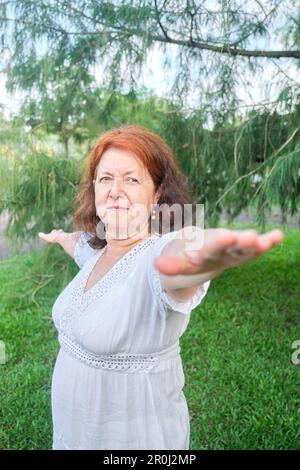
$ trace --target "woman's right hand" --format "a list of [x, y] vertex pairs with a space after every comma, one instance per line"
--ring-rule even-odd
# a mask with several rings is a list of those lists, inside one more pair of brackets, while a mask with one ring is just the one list
[[80, 237], [83, 232], [82, 231], [72, 232], [65, 232], [61, 229], [54, 229], [49, 233], [39, 232], [38, 234], [40, 238], [44, 240], [49, 243], [58, 244], [65, 250], [68, 255], [74, 258], [74, 253], [75, 247]]
[[53, 229], [52, 231], [48, 233], [40, 232], [38, 233], [39, 237], [49, 243], [60, 244], [65, 239], [68, 234], [63, 231], [62, 229]]

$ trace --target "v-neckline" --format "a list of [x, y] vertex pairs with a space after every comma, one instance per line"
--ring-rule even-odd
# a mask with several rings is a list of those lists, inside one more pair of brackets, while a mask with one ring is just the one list
[[82, 295], [85, 297], [89, 295], [95, 288], [101, 284], [103, 280], [118, 267], [120, 263], [125, 261], [136, 248], [141, 246], [147, 241], [159, 235], [155, 234], [142, 240], [133, 247], [120, 258], [116, 262], [102, 277], [87, 290], [85, 290], [89, 279], [94, 269], [97, 262], [101, 257], [106, 250], [107, 245], [98, 251], [100, 252], [95, 256], [95, 260], [91, 267], [87, 271], [84, 277], [82, 284]]

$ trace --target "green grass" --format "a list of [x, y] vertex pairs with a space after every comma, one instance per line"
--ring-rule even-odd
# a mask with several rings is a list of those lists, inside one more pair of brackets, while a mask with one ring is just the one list
[[[184, 390], [188, 403], [191, 421], [191, 436], [190, 449], [300, 449], [300, 399], [299, 395], [300, 375], [300, 365], [293, 365], [291, 359], [293, 341], [300, 340], [300, 233], [296, 230], [287, 230], [284, 242], [258, 259], [238, 268], [228, 270], [212, 281], [206, 297], [198, 308], [193, 311], [189, 325], [181, 340], [182, 355], [186, 380]], [[0, 264], [0, 337], [6, 344], [8, 359], [6, 364], [0, 366], [0, 449], [51, 449], [52, 431], [50, 394], [51, 377], [58, 348], [55, 329], [51, 319], [51, 308], [62, 287], [77, 272], [74, 263], [66, 258], [58, 248], [49, 251], [51, 261], [58, 263], [52, 271], [46, 270], [44, 255], [38, 251], [22, 256], [10, 258]], [[42, 278], [46, 271], [50, 277], [57, 269], [65, 269], [35, 295], [33, 303], [31, 293], [38, 280], [43, 283], [52, 278]], [[231, 228], [243, 228], [242, 224], [236, 225]]]

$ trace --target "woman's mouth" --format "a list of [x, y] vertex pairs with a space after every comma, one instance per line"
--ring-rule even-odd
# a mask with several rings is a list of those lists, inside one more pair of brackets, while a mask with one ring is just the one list
[[130, 209], [128, 208], [123, 207], [111, 206], [113, 207], [108, 207], [108, 209], [118, 211], [126, 211]]

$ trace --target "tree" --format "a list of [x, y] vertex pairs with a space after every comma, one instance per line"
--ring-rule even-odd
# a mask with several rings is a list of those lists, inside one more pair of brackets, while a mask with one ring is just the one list
[[[68, 104], [73, 92], [72, 84], [64, 86], [62, 82], [77, 74], [85, 80], [101, 63], [103, 76], [96, 75], [97, 83], [113, 91], [123, 90], [125, 83], [136, 93], [138, 76], [146, 63], [149, 52], [158, 45], [164, 53], [166, 73], [175, 77], [170, 91], [174, 108], [168, 118], [160, 121], [159, 133], [171, 141], [202, 202], [208, 203], [210, 214], [219, 214], [223, 205], [233, 217], [253, 199], [258, 203], [258, 214], [263, 220], [266, 208], [276, 200], [284, 210], [294, 213], [298, 209], [299, 189], [299, 83], [291, 80], [286, 71], [287, 63], [298, 67], [300, 55], [300, 32], [299, 11], [295, 2], [288, 0], [255, 1], [246, 4], [240, 0], [232, 1], [161, 0], [119, 0], [107, 2], [92, 0], [65, 0], [53, 1], [11, 0], [1, 2], [0, 25], [2, 49], [6, 58], [3, 64], [8, 80], [8, 88], [12, 91], [18, 88], [43, 96], [46, 110], [64, 102], [64, 94], [60, 95], [59, 102], [49, 101], [49, 87], [63, 87]], [[254, 103], [249, 108], [242, 101], [238, 89], [248, 72], [259, 73], [270, 62], [277, 67], [278, 99], [265, 103]], [[189, 93], [198, 98], [199, 111], [193, 110], [183, 118], [176, 107], [184, 102]], [[120, 112], [122, 99], [109, 93], [108, 98], [111, 108], [115, 100]], [[58, 131], [67, 136], [71, 134], [65, 120]], [[80, 112], [76, 104], [70, 115]], [[77, 120], [73, 131], [82, 125]], [[268, 39], [269, 47], [260, 45]], [[48, 115], [49, 126], [53, 117]], [[272, 47], [273, 42], [282, 46]], [[172, 63], [172, 51], [176, 57]]]
[[[215, 2], [191, 0], [180, 1], [172, 0], [121, 0], [106, 2], [91, 0], [30, 1], [26, 0], [8, 1], [3, 0], [1, 4], [0, 27], [2, 31], [1, 40], [3, 51], [13, 51], [7, 54], [6, 68], [8, 75], [8, 81], [11, 87], [19, 86], [27, 89], [39, 83], [47, 83], [51, 78], [55, 80], [55, 69], [48, 70], [47, 54], [50, 50], [57, 69], [66, 68], [66, 60], [69, 68], [79, 65], [81, 69], [87, 71], [93, 64], [106, 63], [102, 85], [122, 86], [124, 79], [134, 84], [147, 58], [149, 52], [156, 44], [164, 51], [166, 72], [174, 75], [174, 85], [171, 93], [183, 99], [187, 91], [198, 91], [199, 103], [207, 103], [222, 112], [237, 106], [237, 87], [240, 83], [241, 75], [247, 69], [263, 68], [267, 61], [290, 60], [297, 64], [300, 58], [299, 41], [299, 10], [291, 0], [254, 1], [249, 4], [237, 0], [232, 2], [221, 0]], [[258, 47], [258, 42], [269, 38], [270, 45], [269, 49]], [[174, 50], [177, 67], [172, 66], [170, 55]], [[272, 41], [283, 44], [281, 48], [272, 48]], [[283, 69], [280, 78], [287, 78]]]
[[93, 127], [86, 125], [88, 114], [92, 114], [96, 112], [98, 108], [100, 95], [100, 91], [94, 86], [93, 81], [86, 73], [83, 78], [79, 68], [70, 70], [66, 69], [61, 72], [55, 83], [49, 83], [44, 91], [43, 89], [35, 99], [31, 97], [25, 101], [19, 114], [31, 128], [43, 127], [49, 133], [57, 134], [64, 145], [65, 153], [65, 157], [69, 158], [69, 141], [72, 136], [76, 141], [81, 142], [92, 137]]

